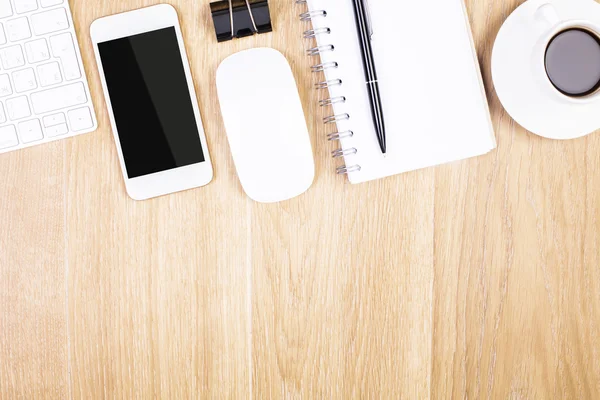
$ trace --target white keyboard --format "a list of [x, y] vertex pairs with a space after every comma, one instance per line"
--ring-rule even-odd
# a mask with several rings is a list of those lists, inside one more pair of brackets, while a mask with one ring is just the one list
[[14, 150], [93, 131], [98, 127], [76, 37], [68, 0], [0, 0], [0, 153]]

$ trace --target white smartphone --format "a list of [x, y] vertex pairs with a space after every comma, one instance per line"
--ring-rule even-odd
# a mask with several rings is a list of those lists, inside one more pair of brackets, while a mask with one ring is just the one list
[[91, 24], [91, 35], [103, 89], [128, 194], [135, 200], [142, 200], [205, 185], [212, 180], [213, 172], [192, 78], [176, 10], [170, 5], [163, 4], [98, 19]]

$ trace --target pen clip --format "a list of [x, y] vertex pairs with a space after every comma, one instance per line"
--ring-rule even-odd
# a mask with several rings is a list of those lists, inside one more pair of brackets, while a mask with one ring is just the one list
[[363, 2], [364, 10], [366, 17], [367, 26], [369, 35], [369, 39], [372, 40], [372, 37], [374, 33], [373, 28], [371, 16], [371, 11], [368, 0], [364, 0]]

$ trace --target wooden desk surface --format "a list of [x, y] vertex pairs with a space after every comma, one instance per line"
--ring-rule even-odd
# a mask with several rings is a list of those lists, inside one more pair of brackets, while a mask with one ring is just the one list
[[[87, 29], [96, 17], [158, 3], [154, 0], [71, 0], [100, 124], [98, 132], [0, 156], [0, 399], [129, 398], [321, 398], [556, 398], [599, 399], [600, 387], [600, 134], [566, 142], [543, 140], [522, 130], [502, 111], [490, 80], [491, 44], [503, 20], [521, 1], [471, 0], [467, 1], [497, 131], [498, 149], [489, 155], [354, 187], [333, 174], [332, 145], [326, 141], [311, 75], [297, 16], [304, 8], [290, 0], [270, 0], [276, 33], [216, 45], [207, 0], [173, 0], [179, 11], [216, 173], [214, 181], [205, 188], [143, 202], [134, 202], [126, 196]], [[312, 134], [317, 174], [314, 186], [303, 197], [278, 205], [257, 205], [244, 196], [235, 173], [217, 103], [214, 77], [217, 64], [232, 52], [258, 45], [280, 49], [290, 60], [300, 88]]]

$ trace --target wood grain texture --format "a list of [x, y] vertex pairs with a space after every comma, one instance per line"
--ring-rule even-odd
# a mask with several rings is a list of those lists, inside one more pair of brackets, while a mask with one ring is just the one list
[[[135, 202], [124, 195], [124, 187], [106, 111], [99, 96], [96, 101], [101, 130], [69, 143], [67, 149], [68, 168], [67, 227], [69, 234], [69, 318], [76, 322], [70, 325], [73, 395], [77, 398], [96, 398], [109, 397], [146, 398], [243, 397], [249, 390], [249, 317], [247, 302], [247, 219], [248, 201], [240, 194], [234, 173], [224, 173], [229, 164], [225, 135], [216, 133], [221, 129], [213, 79], [218, 60], [227, 55], [227, 48], [212, 43], [211, 29], [206, 9], [192, 2], [180, 2], [177, 6], [182, 22], [182, 28], [195, 80], [203, 115], [216, 170], [214, 182], [206, 188], [143, 202]], [[79, 7], [75, 16], [82, 32], [95, 19], [105, 14], [125, 11], [158, 2], [131, 1], [107, 2], [96, 7]], [[88, 35], [83, 35], [86, 39], [85, 56], [93, 92], [101, 93]]]
[[55, 142], [42, 147], [36, 147], [2, 155], [0, 162], [1, 189], [0, 216], [0, 399], [65, 398], [69, 397], [68, 362], [67, 318], [66, 314], [67, 300], [65, 267], [65, 236], [64, 207], [65, 145], [61, 142]]
[[[97, 17], [159, 3], [155, 0], [98, 0], [93, 3], [71, 0], [100, 126], [98, 132], [0, 156], [0, 399], [181, 398], [429, 398], [600, 399], [600, 135], [564, 142], [546, 140], [527, 133], [508, 117], [497, 100], [490, 76], [491, 45], [503, 20], [521, 1], [467, 0], [467, 4], [500, 146], [485, 156], [352, 187], [334, 174], [326, 128], [318, 121], [329, 112], [316, 106], [320, 94], [310, 88], [319, 77], [308, 72], [311, 61], [303, 53], [311, 43], [300, 38], [305, 27], [296, 16], [305, 9], [291, 0], [270, 0], [275, 33], [216, 44], [207, 0], [169, 0], [178, 9], [215, 171], [215, 180], [207, 187], [144, 202], [133, 202], [126, 195], [89, 38], [88, 25]], [[309, 125], [316, 163], [314, 187], [298, 198], [278, 205], [260, 205], [246, 198], [236, 177], [216, 99], [215, 72], [219, 62], [236, 51], [261, 46], [277, 48], [288, 58], [297, 80]]]

